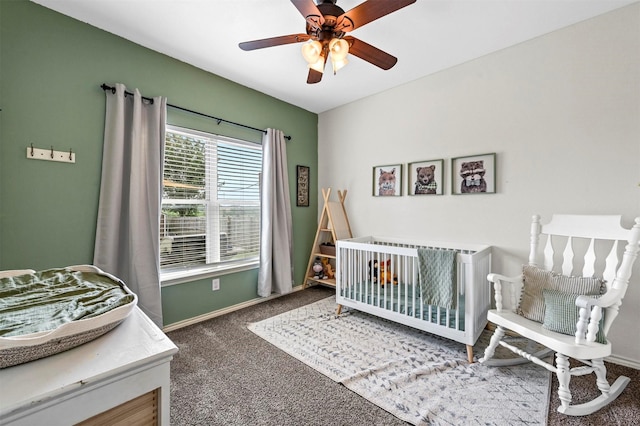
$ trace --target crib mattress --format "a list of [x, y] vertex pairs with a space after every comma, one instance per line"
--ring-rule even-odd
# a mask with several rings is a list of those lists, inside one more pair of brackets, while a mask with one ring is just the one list
[[94, 339], [114, 328], [128, 316], [137, 304], [137, 297], [121, 280], [92, 266], [80, 266], [32, 272], [0, 278], [0, 369], [31, 361], [70, 349]]
[[346, 298], [390, 311], [426, 320], [427, 322], [464, 331], [465, 323], [464, 317], [465, 311], [465, 298], [461, 295], [458, 300], [458, 309], [447, 309], [419, 302], [420, 294], [419, 285], [410, 284], [388, 285], [382, 287], [367, 281], [362, 283], [340, 289], [342, 296]]

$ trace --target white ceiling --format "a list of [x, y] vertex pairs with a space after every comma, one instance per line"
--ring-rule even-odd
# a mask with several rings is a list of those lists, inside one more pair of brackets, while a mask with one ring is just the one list
[[[305, 32], [305, 21], [296, 8], [288, 0], [31, 0], [37, 3], [172, 57], [315, 113], [319, 113], [405, 83], [626, 5], [639, 0], [422, 0], [355, 30], [350, 34], [397, 57], [399, 63], [386, 72], [350, 54], [347, 66], [333, 76], [329, 63], [322, 82], [312, 85], [306, 84], [307, 68], [297, 43], [247, 52], [238, 47], [239, 42]], [[363, 0], [338, 0], [337, 4], [346, 11], [360, 4]]]

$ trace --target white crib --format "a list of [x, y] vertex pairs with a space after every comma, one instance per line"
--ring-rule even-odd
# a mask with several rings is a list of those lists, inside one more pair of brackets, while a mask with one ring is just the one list
[[[491, 269], [491, 246], [408, 241], [399, 239], [368, 236], [338, 241], [336, 255], [336, 300], [339, 305], [349, 307], [456, 341], [466, 345], [469, 362], [473, 362], [473, 347], [487, 323], [487, 314], [491, 301], [491, 288], [486, 278]], [[418, 248], [456, 250], [457, 285], [455, 309], [447, 309], [423, 303], [418, 276]], [[380, 265], [389, 265], [382, 275], [379, 267], [376, 276], [372, 277], [370, 266], [375, 260]], [[384, 275], [390, 275], [392, 283], [381, 285], [385, 279]]]

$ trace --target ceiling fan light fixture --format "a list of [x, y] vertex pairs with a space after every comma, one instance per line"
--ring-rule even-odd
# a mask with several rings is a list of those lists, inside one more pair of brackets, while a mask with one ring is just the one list
[[323, 47], [319, 41], [315, 40], [310, 40], [309, 42], [302, 45], [302, 55], [311, 68], [311, 65], [317, 63], [321, 55]]
[[325, 58], [323, 56], [319, 56], [315, 63], [308, 63], [308, 67], [318, 72], [323, 73], [324, 69], [325, 62]]
[[332, 58], [338, 60], [344, 60], [349, 52], [349, 44], [346, 40], [337, 38], [333, 38], [329, 43], [329, 49], [331, 53]]
[[331, 59], [333, 70], [334, 76], [337, 72], [337, 71], [344, 67], [348, 62], [349, 61], [345, 58], [341, 59], [336, 59], [332, 54]]

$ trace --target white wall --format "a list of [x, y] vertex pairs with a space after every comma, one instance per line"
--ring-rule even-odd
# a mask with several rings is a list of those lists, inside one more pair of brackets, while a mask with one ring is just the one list
[[[432, 240], [486, 243], [494, 246], [493, 269], [516, 275], [527, 257], [530, 216], [535, 213], [547, 218], [553, 213], [622, 214], [624, 226], [631, 226], [633, 218], [640, 215], [640, 4], [635, 4], [438, 73], [388, 91], [321, 114], [319, 118], [319, 186], [348, 190], [346, 205], [354, 235], [391, 235]], [[372, 168], [377, 165], [402, 163], [445, 158], [445, 196], [407, 196], [407, 179], [403, 183], [403, 197], [372, 197]], [[493, 152], [497, 153], [496, 194], [468, 195], [451, 195], [449, 160], [454, 157]], [[640, 364], [640, 264], [638, 260], [620, 315], [610, 333], [616, 358]]]

